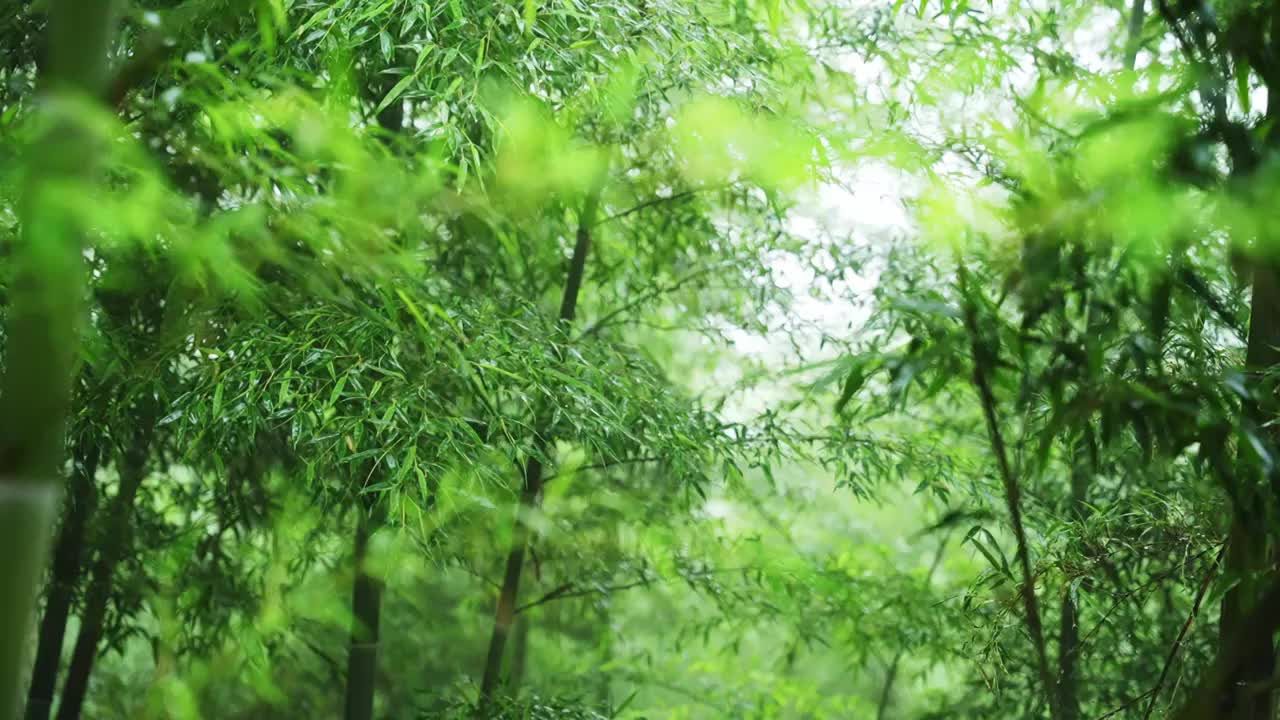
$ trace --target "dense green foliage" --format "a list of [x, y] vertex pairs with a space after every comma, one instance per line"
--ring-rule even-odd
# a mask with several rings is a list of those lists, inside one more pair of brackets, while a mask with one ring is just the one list
[[1280, 511], [1280, 263], [1274, 226], [1280, 79], [1280, 5], [1261, 2], [1046, 3], [585, 0], [14, 0], [0, 19], [0, 316], [0, 577], [0, 718], [660, 718], [1275, 718], [1280, 591], [1275, 530]]

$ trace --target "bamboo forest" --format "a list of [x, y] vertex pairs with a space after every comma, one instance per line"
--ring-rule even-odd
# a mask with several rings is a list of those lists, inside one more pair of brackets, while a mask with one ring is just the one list
[[0, 720], [1278, 720], [1280, 707], [1280, 99], [1280, 3], [1275, 0], [0, 0]]

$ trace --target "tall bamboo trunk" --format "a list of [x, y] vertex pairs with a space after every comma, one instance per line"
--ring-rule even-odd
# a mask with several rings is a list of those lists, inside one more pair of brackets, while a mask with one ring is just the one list
[[[484, 667], [475, 717], [482, 718], [488, 713], [500, 681], [504, 650], [514, 619], [521, 575], [529, 536], [528, 518], [538, 505], [543, 483], [543, 466], [538, 456], [549, 444], [549, 423], [540, 411], [535, 424], [535, 450], [526, 460], [523, 473], [523, 487], [514, 523], [504, 576], [495, 612], [494, 624]], [[562, 296], [558, 319], [562, 330], [567, 330], [575, 318], [577, 304], [591, 242], [591, 230], [597, 215], [599, 196], [594, 190], [586, 199], [579, 220], [575, 246]]]
[[[1267, 550], [1268, 529], [1259, 509], [1270, 506], [1260, 494], [1270, 493], [1273, 500], [1280, 495], [1280, 484], [1273, 478], [1270, 484], [1256, 482], [1262, 479], [1260, 463], [1251, 457], [1250, 443], [1240, 441], [1235, 484], [1237, 495], [1224, 562], [1226, 575], [1243, 578], [1224, 595], [1220, 612], [1220, 654], [1245, 625], [1245, 621], [1262, 592], [1259, 582], [1248, 576], [1271, 565]], [[1280, 258], [1275, 257], [1272, 243], [1262, 242], [1263, 256], [1256, 258], [1250, 269], [1252, 292], [1245, 365], [1245, 370], [1255, 386], [1262, 376], [1280, 364]], [[1276, 669], [1275, 647], [1271, 637], [1267, 636], [1264, 643], [1260, 637], [1227, 675], [1227, 697], [1221, 698], [1219, 711], [1226, 720], [1275, 720], [1274, 691], [1254, 691], [1258, 683], [1270, 683]], [[1242, 409], [1245, 423], [1266, 434], [1274, 447], [1280, 436], [1275, 427], [1267, 429], [1267, 423], [1275, 419], [1275, 401], [1263, 406], [1252, 400], [1246, 400]], [[1280, 88], [1268, 87], [1271, 93], [1266, 110], [1266, 121], [1273, 124], [1280, 119], [1280, 102], [1275, 96]], [[1279, 43], [1280, 15], [1280, 11], [1271, 14], [1272, 44]], [[1267, 151], [1275, 152], [1280, 139], [1272, 132], [1267, 139]], [[1238, 171], [1252, 175], [1256, 161]]]
[[[344, 720], [371, 720], [373, 716], [377, 680], [378, 652], [380, 641], [380, 621], [383, 587], [381, 579], [367, 570], [369, 538], [381, 523], [383, 516], [376, 500], [359, 503], [353, 552], [352, 618], [348, 650], [346, 685], [344, 692]], [[403, 102], [393, 102], [376, 115], [377, 124], [388, 134], [382, 138], [390, 145], [391, 137], [403, 130], [404, 118]], [[380, 94], [391, 90], [388, 85], [382, 89]]]
[[531, 457], [526, 462], [524, 474], [524, 489], [521, 496], [507, 558], [504, 580], [500, 590], [493, 628], [486, 658], [481, 686], [477, 717], [482, 718], [487, 712], [496, 692], [500, 678], [505, 645], [513, 623], [518, 595], [519, 581], [522, 571], [529, 537], [528, 514], [536, 507], [542, 484], [543, 474], [541, 462], [537, 458]]
[[[92, 138], [65, 107], [51, 106], [46, 127], [33, 145], [20, 215], [23, 225], [10, 260], [13, 275], [5, 336], [8, 351], [0, 387], [0, 549], [0, 720], [19, 715], [19, 683], [37, 585], [45, 569], [46, 553], [59, 493], [66, 416], [71, 394], [83, 271], [81, 255], [84, 229], [58, 205], [70, 182], [90, 179], [95, 151]], [[107, 54], [114, 21], [113, 0], [51, 0], [47, 3], [48, 55], [40, 70], [42, 90], [55, 98], [95, 96], [105, 83]]]
[[76, 586], [80, 578], [86, 529], [92, 514], [95, 495], [95, 477], [101, 452], [95, 440], [87, 439], [77, 444], [70, 487], [64, 502], [63, 520], [53, 554], [53, 562], [43, 616], [41, 620], [26, 709], [26, 720], [47, 720], [51, 712], [67, 623]]
[[514, 697], [518, 695], [519, 689], [524, 681], [527, 658], [531, 619], [527, 613], [519, 613], [515, 621], [512, 654], [508, 676], [508, 686], [510, 694]]
[[[1225, 561], [1227, 575], [1243, 578], [1224, 597], [1221, 608], [1220, 635], [1224, 644], [1239, 631], [1259, 591], [1258, 583], [1249, 579], [1250, 574], [1269, 565], [1266, 547], [1267, 529], [1256, 509], [1263, 504], [1257, 493], [1275, 490], [1253, 485], [1258, 473], [1258, 463], [1247, 457], [1248, 444], [1242, 442], [1236, 482], [1241, 499], [1232, 522]], [[1254, 379], [1280, 363], [1280, 280], [1275, 263], [1268, 258], [1253, 269], [1250, 325], [1246, 357], [1246, 370]], [[1256, 692], [1251, 686], [1270, 681], [1275, 672], [1276, 663], [1274, 643], [1269, 639], [1253, 645], [1249, 654], [1237, 663], [1227, 684], [1230, 696], [1222, 700], [1223, 717], [1232, 720], [1273, 720], [1275, 712], [1273, 691]], [[1267, 421], [1266, 411], [1253, 402], [1246, 402], [1244, 410], [1246, 421], [1261, 432]]]
[[104, 544], [93, 567], [81, 622], [56, 716], [57, 720], [77, 720], [80, 716], [97, 656], [107, 610], [110, 601], [116, 567], [132, 546], [134, 504], [137, 493], [146, 475], [150, 433], [143, 431], [124, 455], [121, 465], [119, 489], [108, 506], [105, 519], [107, 526]]
[[377, 658], [380, 635], [380, 616], [382, 596], [382, 583], [379, 578], [369, 573], [367, 564], [369, 539], [376, 526], [372, 511], [363, 508], [359, 510], [354, 545], [354, 574], [352, 598], [352, 622], [348, 655], [347, 681], [345, 695], [345, 720], [372, 720], [377, 671]]

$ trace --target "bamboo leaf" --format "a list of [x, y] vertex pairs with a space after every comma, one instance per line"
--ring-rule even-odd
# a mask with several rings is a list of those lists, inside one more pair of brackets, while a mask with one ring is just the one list
[[375, 109], [374, 114], [379, 114], [403, 95], [406, 90], [417, 80], [416, 70], [415, 72], [405, 76], [392, 87], [379, 103]]

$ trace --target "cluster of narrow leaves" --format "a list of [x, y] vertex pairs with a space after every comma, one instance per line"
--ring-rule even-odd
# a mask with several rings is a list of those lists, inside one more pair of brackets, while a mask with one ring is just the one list
[[551, 408], [546, 435], [581, 449], [588, 464], [602, 465], [648, 460], [677, 470], [677, 477], [690, 477], [718, 442], [718, 425], [666, 383], [655, 368], [632, 350], [597, 342], [581, 347], [564, 347], [561, 331], [524, 305], [509, 313], [493, 306], [451, 303], [448, 310], [417, 293], [395, 292], [378, 305], [313, 305], [243, 324], [219, 344], [194, 348], [185, 374], [190, 387], [164, 422], [179, 424], [181, 441], [196, 456], [220, 457], [244, 452], [252, 443], [275, 437], [297, 457], [306, 477], [324, 485], [380, 491], [416, 487], [419, 506], [430, 500], [429, 481], [456, 466], [468, 466], [492, 483], [506, 485], [513, 481], [512, 462], [528, 453], [541, 453], [532, 423], [543, 408]]

